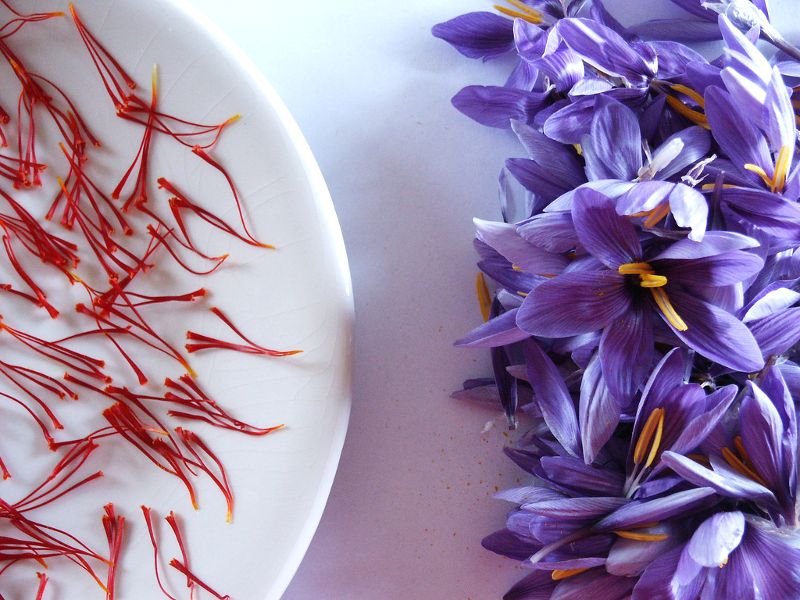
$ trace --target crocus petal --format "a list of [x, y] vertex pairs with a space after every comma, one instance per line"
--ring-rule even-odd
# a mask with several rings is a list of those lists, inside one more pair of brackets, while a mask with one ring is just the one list
[[630, 577], [639, 576], [651, 562], [666, 552], [677, 546], [682, 540], [680, 526], [672, 523], [661, 523], [657, 525], [636, 530], [640, 533], [667, 535], [666, 539], [654, 541], [650, 540], [646, 541], [624, 538], [617, 539], [609, 552], [606, 562], [606, 569], [609, 573], [620, 576]]
[[628, 498], [616, 497], [578, 497], [544, 501], [531, 504], [527, 504], [522, 507], [525, 511], [544, 516], [561, 519], [571, 519], [590, 520], [607, 514], [631, 502]]
[[512, 31], [513, 21], [490, 12], [473, 12], [458, 16], [446, 22], [435, 25], [432, 29], [432, 34], [436, 37], [444, 40], [451, 44], [461, 53], [470, 58], [479, 58], [488, 59], [503, 55], [514, 50], [514, 40]]
[[773, 152], [780, 151], [782, 147], [787, 147], [790, 152], [787, 164], [791, 165], [796, 139], [796, 129], [795, 114], [791, 102], [790, 94], [777, 67], [773, 67], [770, 80], [766, 92], [766, 97], [761, 110], [761, 124], [769, 140]]
[[626, 277], [610, 270], [591, 272], [576, 272], [566, 273], [545, 281], [539, 285], [525, 298], [517, 316], [517, 324], [523, 330], [533, 335], [558, 338], [593, 332], [606, 326], [617, 317], [628, 310], [631, 302], [630, 295], [624, 286]]
[[586, 464], [582, 461], [573, 457], [542, 457], [541, 464], [548, 479], [552, 481], [562, 482], [576, 491], [584, 495], [611, 496], [617, 496], [621, 493], [625, 478], [618, 472], [594, 467]]
[[572, 86], [584, 77], [584, 63], [578, 55], [562, 43], [554, 52], [546, 54], [537, 60], [533, 61], [532, 65], [548, 76], [555, 83], [557, 91], [562, 92], [570, 90]]
[[524, 187], [533, 192], [547, 202], [551, 202], [560, 196], [585, 182], [585, 177], [580, 169], [573, 171], [566, 172], [565, 168], [566, 164], [553, 168], [548, 164], [541, 164], [535, 160], [520, 158], [512, 158], [506, 160], [505, 166]]
[[740, 187], [723, 189], [721, 195], [723, 203], [732, 209], [750, 223], [771, 235], [790, 240], [800, 240], [800, 233], [796, 225], [800, 217], [800, 205], [777, 194], [764, 190]]
[[654, 152], [652, 160], [656, 164], [662, 148], [669, 147], [669, 145], [678, 141], [682, 143], [681, 150], [672, 160], [657, 170], [658, 178], [666, 179], [704, 158], [710, 149], [711, 139], [709, 133], [701, 127], [693, 126], [671, 136]]
[[552, 593], [559, 582], [552, 579], [551, 573], [537, 570], [527, 575], [512, 586], [507, 593], [503, 596], [503, 600], [550, 600]]
[[773, 172], [774, 165], [766, 141], [757, 128], [743, 116], [736, 103], [728, 93], [716, 87], [712, 86], [705, 90], [705, 112], [715, 138], [724, 152], [732, 161], [742, 174], [752, 181], [761, 184], [763, 183], [759, 177], [743, 168], [745, 164], [755, 164], [763, 169], [768, 175]]
[[567, 187], [572, 188], [577, 187], [586, 182], [582, 167], [574, 152], [563, 144], [551, 139], [536, 129], [518, 121], [512, 121], [512, 128], [531, 159], [544, 168], [553, 176], [564, 182]]
[[662, 454], [663, 463], [692, 484], [699, 486], [705, 486], [701, 489], [712, 489], [720, 495], [733, 498], [745, 498], [769, 504], [777, 504], [777, 500], [772, 492], [763, 486], [734, 472], [721, 473], [703, 466], [689, 458], [672, 452], [667, 451]]
[[698, 241], [702, 240], [706, 232], [708, 217], [708, 204], [705, 196], [693, 188], [678, 182], [671, 191], [668, 198], [670, 209], [676, 224], [680, 227], [691, 229], [688, 235], [689, 240]]
[[596, 353], [586, 368], [581, 381], [579, 409], [579, 419], [584, 461], [588, 465], [594, 461], [599, 451], [612, 435], [620, 419], [620, 404], [611, 394], [604, 380], [600, 361]]
[[578, 422], [573, 401], [557, 368], [535, 340], [528, 340], [523, 347], [529, 378], [535, 394], [537, 402], [547, 424], [554, 436], [571, 455], [578, 457], [581, 453], [580, 436]]
[[775, 281], [767, 286], [753, 298], [743, 310], [742, 321], [746, 323], [753, 321], [787, 310], [800, 300], [800, 292], [796, 289], [800, 281], [796, 279]]
[[700, 286], [726, 286], [746, 280], [759, 272], [763, 266], [763, 260], [755, 254], [744, 251], [733, 251], [701, 258], [684, 260], [654, 260], [650, 262], [658, 273], [664, 275], [671, 282], [678, 282], [682, 285], [689, 287]]
[[[697, 62], [704, 63], [707, 61], [699, 53], [687, 46], [676, 41], [667, 41], [667, 37], [660, 40], [647, 43], [658, 54], [658, 67], [657, 78], [664, 80], [668, 80], [676, 82], [681, 82], [684, 78], [688, 65]], [[688, 21], [682, 21], [682, 24], [691, 26], [692, 22]], [[675, 40], [679, 38], [672, 37], [668, 40]]]
[[455, 342], [456, 346], [473, 348], [480, 347], [492, 347], [503, 346], [531, 337], [527, 333], [519, 329], [516, 324], [516, 314], [519, 309], [512, 309], [490, 320], [474, 329], [467, 335]]
[[714, 494], [714, 490], [708, 486], [675, 493], [661, 498], [644, 501], [635, 501], [623, 506], [597, 523], [593, 528], [596, 531], [610, 531], [629, 528], [650, 523], [669, 519], [695, 512], [699, 507], [707, 505], [710, 498]]
[[513, 488], [496, 492], [492, 497], [496, 499], [500, 499], [518, 504], [534, 503], [546, 500], [564, 499], [564, 494], [543, 486], [524, 486], [517, 488]]
[[662, 313], [658, 312], [679, 338], [692, 348], [711, 360], [729, 368], [747, 373], [757, 371], [763, 367], [764, 362], [759, 346], [749, 329], [733, 315], [715, 306], [698, 299], [687, 293], [670, 287], [668, 294], [672, 305], [677, 313], [685, 322], [688, 328], [682, 332], [676, 329]]
[[753, 238], [735, 232], [719, 231], [708, 231], [701, 241], [691, 240], [681, 240], [672, 244], [651, 260], [655, 261], [663, 259], [699, 259], [733, 251], [759, 247], [759, 242]]
[[782, 355], [795, 345], [800, 337], [800, 307], [795, 307], [749, 322], [748, 326], [761, 349], [765, 360], [769, 357]]
[[641, 246], [635, 229], [628, 218], [617, 214], [615, 202], [603, 194], [586, 187], [577, 189], [572, 200], [572, 215], [578, 237], [585, 249], [610, 268], [616, 270], [620, 265], [635, 262], [641, 258]]
[[546, 103], [550, 92], [535, 92], [499, 86], [466, 86], [452, 98], [452, 103], [459, 111], [483, 125], [498, 128], [510, 128], [510, 123], [512, 119], [532, 124], [535, 115]]
[[685, 550], [695, 562], [704, 567], [716, 567], [728, 561], [728, 556], [740, 543], [745, 531], [745, 522], [744, 515], [738, 511], [719, 513], [705, 520], [697, 529], [687, 545]]
[[[784, 424], [778, 411], [772, 400], [757, 386], [749, 382], [749, 393], [742, 402], [740, 410], [740, 425], [742, 441], [746, 452], [769, 488], [778, 494], [782, 487], [787, 484], [784, 480], [782, 439], [784, 434]], [[780, 398], [775, 399], [779, 402], [783, 402], [782, 393]]]
[[597, 97], [590, 132], [592, 148], [597, 157], [605, 166], [606, 174], [599, 178], [630, 180], [635, 178], [642, 165], [641, 134], [638, 121], [632, 110], [608, 96], [602, 95]]
[[617, 213], [621, 215], [631, 215], [652, 210], [665, 201], [669, 196], [676, 184], [671, 182], [652, 180], [652, 181], [635, 182], [629, 190], [617, 198], [616, 207]]
[[[610, 393], [622, 407], [628, 404], [649, 373], [653, 354], [653, 340], [652, 313], [649, 306], [642, 302], [633, 302], [630, 309], [613, 320], [605, 329], [602, 336], [599, 351], [604, 379]], [[632, 356], [637, 360], [631, 361]]]
[[647, 88], [615, 88], [599, 94], [583, 97], [553, 112], [545, 121], [543, 129], [545, 134], [553, 139], [566, 144], [577, 144], [581, 142], [582, 135], [589, 134], [597, 98], [605, 96], [611, 97], [630, 108], [637, 108], [647, 99]]
[[533, 542], [533, 540], [523, 539], [515, 535], [506, 529], [503, 529], [487, 536], [483, 539], [481, 543], [484, 548], [497, 554], [521, 561], [529, 557], [541, 548], [541, 544]]
[[680, 433], [676, 440], [664, 449], [680, 454], [684, 454], [698, 447], [701, 443], [722, 420], [736, 397], [738, 387], [732, 384], [715, 391], [709, 397], [713, 409], [703, 413], [690, 421]]
[[644, 82], [655, 74], [641, 56], [632, 49], [631, 45], [613, 30], [589, 19], [579, 18], [562, 20], [557, 25], [558, 33], [571, 49], [581, 56], [586, 62], [603, 72], [625, 78], [630, 82], [635, 84]]
[[557, 212], [547, 212], [536, 215], [527, 221], [518, 225], [517, 232], [528, 242], [550, 252], [564, 253], [579, 247], [579, 242], [572, 219], [571, 211], [559, 211]]
[[497, 222], [487, 221], [475, 218], [474, 221], [479, 238], [492, 247], [502, 255], [511, 263], [524, 271], [531, 272], [538, 275], [551, 276], [561, 273], [570, 260], [561, 255], [549, 252], [531, 244], [519, 235], [515, 225]]
[[569, 577], [559, 582], [552, 595], [550, 600], [585, 600], [589, 598], [596, 600], [619, 600], [628, 596], [634, 585], [634, 580], [627, 577], [618, 577], [602, 571], [588, 571], [583, 573]]
[[715, 22], [684, 19], [660, 19], [648, 21], [633, 26], [628, 30], [646, 39], [671, 40], [678, 42], [698, 42], [715, 41], [722, 38], [719, 28]]

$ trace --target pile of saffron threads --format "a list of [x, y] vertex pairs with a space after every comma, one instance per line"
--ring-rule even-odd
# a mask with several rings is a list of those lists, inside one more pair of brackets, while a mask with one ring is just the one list
[[[281, 426], [258, 428], [235, 418], [199, 386], [185, 355], [215, 349], [282, 358], [299, 351], [274, 351], [251, 340], [216, 306], [209, 310], [229, 331], [231, 342], [188, 330], [184, 349], [177, 346], [147, 318], [151, 306], [180, 311], [190, 303], [202, 302], [207, 290], [161, 290], [160, 294], [144, 293], [140, 283], [152, 271], [186, 270], [194, 275], [206, 275], [218, 269], [228, 257], [209, 255], [191, 233], [212, 227], [242, 244], [270, 250], [250, 233], [233, 180], [213, 154], [213, 146], [235, 117], [216, 125], [198, 124], [160, 111], [154, 70], [151, 92], [145, 94], [80, 19], [79, 12], [22, 14], [8, 0], [0, 0], [4, 23], [0, 28], [0, 49], [5, 65], [4, 90], [18, 89], [16, 105], [0, 107], [0, 227], [3, 247], [0, 292], [7, 300], [0, 318], [0, 399], [30, 421], [41, 434], [39, 454], [52, 456], [54, 465], [46, 478], [17, 501], [0, 500], [0, 598], [26, 585], [37, 600], [47, 599], [49, 574], [70, 562], [98, 583], [98, 596], [113, 600], [124, 555], [126, 519], [136, 518], [146, 525], [152, 543], [158, 584], [167, 598], [175, 599], [159, 567], [162, 544], [152, 509], [143, 506], [140, 515], [123, 515], [111, 504], [92, 507], [108, 541], [108, 550], [91, 548], [79, 540], [80, 532], [64, 531], [36, 518], [37, 509], [67, 504], [75, 489], [94, 485], [104, 474], [88, 467], [97, 455], [118, 444], [134, 447], [148, 462], [178, 479], [197, 508], [196, 478], [208, 477], [224, 496], [230, 521], [234, 497], [223, 466], [210, 447], [185, 425], [197, 422], [253, 436], [265, 435]], [[120, 166], [115, 185], [106, 187], [110, 175], [96, 176], [96, 157], [104, 141], [80, 106], [52, 80], [28, 68], [30, 44], [14, 45], [21, 32], [37, 27], [45, 37], [53, 20], [64, 20], [86, 51], [82, 58], [96, 75], [97, 95], [107, 94], [109, 110], [142, 134], [133, 158]], [[158, 136], [183, 149], [191, 159], [216, 173], [228, 184], [228, 200], [217, 199], [224, 210], [235, 206], [239, 221], [230, 223], [206, 209], [181, 190], [181, 185], [164, 177], [151, 157], [151, 144]], [[167, 562], [175, 577], [185, 580], [191, 598], [199, 588], [218, 598], [225, 598], [194, 575], [177, 517], [171, 513], [164, 519], [181, 555]], [[98, 406], [106, 425], [70, 438], [58, 415], [77, 400]], [[79, 325], [58, 339], [44, 339], [26, 331], [30, 322], [73, 321]], [[174, 364], [175, 376], [155, 383], [142, 366], [154, 358]], [[53, 299], [77, 287], [84, 297], [68, 320]], [[42, 132], [47, 132], [47, 150], [63, 154], [63, 169], [42, 163]], [[6, 464], [0, 452], [0, 467], [4, 481], [26, 471], [26, 465]], [[105, 363], [113, 357], [128, 373], [112, 380]], [[49, 207], [43, 219], [32, 216], [45, 200]], [[113, 461], [99, 461], [112, 469]]]
[[[800, 536], [798, 532], [798, 402], [800, 398], [800, 163], [797, 152], [800, 117], [800, 51], [779, 33], [782, 24], [773, 22], [767, 0], [670, 0], [684, 11], [683, 18], [653, 20], [631, 27], [623, 26], [599, 0], [510, 0], [495, 10], [467, 13], [435, 26], [432, 32], [469, 58], [495, 59], [511, 70], [504, 86], [468, 85], [453, 97], [453, 106], [482, 125], [503, 129], [519, 143], [519, 154], [506, 159], [499, 180], [501, 221], [475, 220], [480, 272], [477, 288], [485, 321], [456, 343], [465, 348], [490, 348], [493, 376], [469, 381], [455, 396], [502, 405], [509, 428], [516, 428], [523, 412], [530, 427], [505, 454], [529, 475], [525, 485], [495, 494], [510, 505], [505, 525], [482, 540], [485, 548], [519, 562], [529, 572], [504, 595], [505, 600], [797, 600], [800, 596]], [[721, 39], [714, 56], [701, 55], [687, 43]]]

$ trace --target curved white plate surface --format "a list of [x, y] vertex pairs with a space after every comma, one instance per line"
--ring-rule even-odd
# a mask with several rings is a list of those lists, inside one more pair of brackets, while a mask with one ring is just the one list
[[[181, 347], [188, 328], [217, 338], [235, 339], [206, 308], [218, 305], [246, 334], [267, 347], [303, 350], [299, 355], [277, 359], [216, 350], [189, 356], [201, 387], [239, 418], [262, 427], [285, 423], [285, 428], [261, 438], [185, 423], [207, 441], [227, 467], [236, 502], [233, 521], [226, 524], [224, 498], [207, 478], [197, 478], [199, 511], [193, 511], [185, 487], [121, 444], [113, 444], [90, 459], [107, 477], [77, 490], [67, 499], [30, 515], [42, 522], [66, 528], [103, 554], [106, 544], [100, 521], [103, 505], [111, 501], [126, 518], [126, 544], [118, 578], [117, 600], [163, 597], [153, 577], [152, 552], [139, 508], [144, 503], [162, 517], [174, 510], [182, 519], [194, 572], [211, 586], [235, 600], [278, 600], [294, 574], [322, 514], [338, 461], [349, 417], [352, 362], [352, 298], [344, 247], [330, 198], [312, 155], [288, 112], [269, 85], [237, 48], [182, 0], [74, 0], [81, 19], [149, 95], [153, 65], [158, 65], [159, 109], [195, 122], [218, 123], [236, 114], [242, 117], [225, 130], [212, 155], [230, 171], [244, 201], [247, 222], [256, 237], [277, 247], [276, 251], [251, 247], [206, 228], [197, 227], [198, 240], [213, 254], [230, 253], [231, 258], [212, 275], [198, 279], [177, 269], [147, 273], [149, 285], [187, 291], [203, 286], [210, 292], [203, 305], [151, 311], [174, 345]], [[88, 118], [92, 131], [103, 141], [103, 164], [111, 165], [108, 177], [99, 179], [111, 189], [135, 153], [143, 130], [117, 118], [69, 16], [25, 27], [9, 41], [32, 69], [57, 81]], [[164, 176], [180, 185], [185, 194], [236, 224], [236, 210], [222, 177], [184, 148], [163, 136], [153, 143], [150, 195], [154, 204], [169, 197], [155, 186], [155, 177]], [[12, 415], [13, 427], [3, 426], [0, 453], [15, 475], [0, 485], [0, 496], [11, 501], [53, 466], [39, 435], [30, 422]], [[54, 559], [47, 570], [51, 580], [45, 597], [79, 600], [105, 597], [100, 586]], [[98, 415], [105, 402], [83, 398], [75, 407], [56, 407], [68, 428], [58, 439], [85, 434], [106, 424]], [[34, 597], [33, 567], [13, 568], [0, 578], [0, 588], [6, 597]], [[152, 381], [182, 374], [176, 363], [142, 358]], [[72, 316], [54, 321], [39, 315], [31, 326], [44, 337], [55, 338]], [[67, 316], [76, 301], [85, 301], [75, 289], [49, 298]], [[68, 10], [67, 1], [26, 2], [26, 11]], [[0, 105], [15, 106], [17, 88], [0, 90]], [[3, 297], [2, 315], [10, 322], [15, 309], [29, 310]], [[172, 595], [189, 597], [179, 578], [169, 577]], [[58, 149], [44, 145], [40, 159], [58, 161]], [[45, 192], [52, 193], [56, 168], [46, 170]], [[164, 562], [176, 555], [165, 529]], [[50, 285], [49, 273], [41, 273], [43, 283]], [[129, 374], [118, 380], [133, 385]], [[3, 78], [12, 77], [4, 63]]]

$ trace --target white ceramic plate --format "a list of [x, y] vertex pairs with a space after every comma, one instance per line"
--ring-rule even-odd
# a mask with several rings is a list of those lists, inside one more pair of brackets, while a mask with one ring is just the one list
[[[330, 198], [310, 151], [285, 107], [255, 67], [213, 26], [181, 0], [73, 0], [83, 21], [148, 94], [153, 65], [158, 65], [159, 109], [196, 122], [218, 123], [236, 114], [242, 117], [224, 132], [212, 155], [229, 170], [245, 203], [247, 222], [256, 237], [277, 247], [276, 251], [250, 247], [208, 228], [196, 227], [196, 235], [208, 251], [232, 256], [220, 270], [200, 280], [177, 269], [153, 270], [145, 286], [188, 291], [204, 285], [210, 294], [201, 306], [153, 309], [151, 318], [179, 348], [188, 328], [217, 338], [235, 339], [206, 308], [218, 305], [248, 336], [270, 348], [303, 350], [299, 355], [278, 359], [221, 351], [190, 355], [200, 386], [242, 420], [262, 426], [286, 423], [283, 429], [263, 437], [253, 437], [185, 422], [185, 426], [198, 432], [226, 465], [235, 496], [234, 521], [226, 524], [224, 498], [207, 478], [196, 479], [200, 509], [194, 512], [184, 486], [120, 444], [109, 444], [93, 455], [91, 467], [103, 469], [105, 478], [74, 491], [68, 498], [29, 516], [69, 530], [102, 554], [106, 544], [100, 523], [103, 505], [111, 501], [126, 518], [126, 540], [117, 583], [117, 600], [163, 598], [153, 577], [152, 551], [139, 507], [147, 504], [160, 518], [175, 510], [184, 525], [193, 571], [212, 587], [236, 600], [278, 600], [295, 572], [321, 516], [335, 472], [349, 417], [352, 361], [352, 300], [345, 251]], [[99, 181], [112, 187], [134, 155], [143, 131], [117, 118], [69, 16], [27, 26], [8, 41], [30, 68], [58, 82], [87, 117], [91, 129], [101, 140]], [[154, 204], [169, 197], [154, 185], [155, 177], [167, 176], [188, 195], [234, 224], [237, 214], [224, 180], [195, 156], [169, 139], [158, 138], [153, 147], [150, 192]], [[10, 500], [52, 468], [52, 460], [33, 424], [4, 405], [0, 452], [14, 476], [0, 485], [1, 497]], [[9, 323], [24, 312], [28, 329], [53, 340], [75, 322], [70, 310], [76, 301], [85, 301], [76, 289], [48, 296], [65, 316], [54, 321], [3, 295], [0, 312]], [[100, 587], [81, 573], [54, 559], [47, 570], [51, 580], [45, 597], [80, 600], [106, 597]], [[88, 397], [70, 405], [56, 407], [67, 428], [58, 439], [84, 434], [105, 424], [99, 416], [104, 401]], [[35, 568], [19, 566], [0, 576], [0, 591], [9, 598], [35, 596]], [[176, 364], [145, 353], [137, 354], [153, 380], [182, 374]], [[23, 3], [27, 11], [69, 10], [65, 1], [46, 0]], [[135, 386], [124, 365], [106, 350], [116, 380]], [[8, 109], [15, 105], [17, 89], [6, 85], [0, 93], [0, 104]], [[46, 269], [35, 274], [46, 290], [62, 284]], [[44, 199], [55, 190], [55, 167], [45, 171]], [[58, 164], [58, 149], [44, 144], [39, 158]], [[164, 563], [177, 554], [162, 526]], [[189, 597], [179, 578], [169, 576], [172, 595]], [[3, 266], [1, 279], [19, 281]], [[1, 77], [13, 77], [4, 63]]]

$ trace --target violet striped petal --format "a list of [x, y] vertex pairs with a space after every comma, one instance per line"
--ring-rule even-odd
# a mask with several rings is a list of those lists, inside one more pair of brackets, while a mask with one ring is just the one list
[[716, 287], [732, 285], [746, 280], [759, 272], [764, 264], [763, 260], [755, 254], [744, 251], [734, 251], [695, 259], [676, 260], [665, 259], [649, 261], [659, 274], [666, 276], [668, 281], [690, 287], [699, 286], [712, 286]]
[[632, 110], [607, 95], [599, 95], [595, 102], [595, 110], [590, 129], [591, 143], [594, 152], [599, 160], [605, 165], [606, 171], [612, 174], [599, 178], [633, 180], [642, 166], [642, 143], [639, 123]]
[[462, 54], [470, 58], [481, 58], [485, 59], [495, 58], [514, 50], [514, 40], [512, 31], [513, 21], [490, 12], [471, 12], [433, 26], [432, 35], [449, 43]]
[[709, 212], [708, 203], [704, 195], [695, 189], [679, 182], [671, 191], [668, 198], [671, 212], [676, 224], [680, 227], [691, 229], [687, 239], [694, 241], [701, 241], [705, 235]]
[[545, 420], [553, 435], [568, 453], [576, 457], [582, 454], [579, 428], [574, 403], [567, 389], [563, 379], [558, 369], [535, 340], [531, 339], [523, 343], [523, 351], [530, 381], [534, 391], [536, 400]]
[[477, 218], [473, 219], [479, 238], [497, 251], [513, 265], [524, 271], [546, 276], [554, 276], [560, 274], [569, 262], [569, 259], [559, 254], [552, 253], [542, 249], [528, 242], [518, 234], [516, 226], [511, 224], [483, 220]]
[[790, 152], [787, 164], [791, 165], [795, 147], [797, 126], [789, 92], [777, 67], [773, 67], [770, 80], [767, 87], [765, 100], [761, 111], [761, 122], [762, 128], [766, 134], [773, 152], [780, 151], [782, 147], [787, 147]]
[[551, 139], [536, 129], [524, 123], [514, 120], [511, 124], [512, 128], [531, 159], [548, 170], [553, 175], [566, 183], [571, 188], [577, 187], [586, 182], [582, 167], [573, 150], [561, 143]]
[[601, 517], [626, 506], [632, 500], [622, 497], [578, 497], [544, 501], [523, 505], [523, 510], [539, 515], [561, 519], [571, 519], [587, 521]]
[[556, 50], [546, 54], [530, 63], [536, 68], [549, 77], [555, 85], [558, 92], [562, 92], [569, 91], [575, 83], [581, 80], [584, 76], [584, 64], [579, 55], [574, 52], [562, 42]]
[[800, 307], [794, 307], [747, 323], [749, 328], [760, 347], [765, 360], [772, 356], [779, 356], [785, 353], [796, 344], [800, 336]]
[[551, 573], [544, 571], [540, 571], [536, 570], [527, 575], [512, 586], [507, 593], [503, 596], [503, 600], [550, 600], [552, 593], [559, 582], [552, 579]]
[[541, 561], [533, 562], [527, 561], [523, 563], [524, 567], [540, 570], [550, 571], [561, 570], [583, 569], [602, 566], [606, 563], [606, 558], [602, 557], [586, 557], [555, 561]]
[[590, 272], [570, 272], [545, 281], [532, 290], [525, 299], [517, 315], [517, 324], [523, 330], [533, 335], [556, 338], [566, 337], [593, 332], [603, 328], [629, 309], [631, 302], [631, 296], [625, 288], [625, 276], [609, 270]]
[[540, 463], [549, 480], [559, 482], [565, 486], [573, 489], [582, 495], [613, 496], [621, 495], [625, 477], [620, 472], [594, 467], [586, 464], [580, 459], [572, 457], [543, 457]]
[[670, 523], [660, 523], [654, 526], [638, 529], [639, 533], [668, 535], [666, 539], [653, 541], [649, 540], [645, 541], [625, 538], [621, 537], [617, 539], [609, 552], [606, 562], [606, 570], [613, 575], [628, 577], [639, 576], [650, 563], [682, 542], [683, 533], [679, 524]]
[[547, 36], [544, 29], [534, 24], [528, 22], [522, 19], [513, 19], [513, 34], [517, 52], [523, 63], [529, 63], [541, 57], [545, 49], [547, 42]]
[[532, 124], [535, 114], [548, 102], [549, 92], [535, 92], [499, 86], [484, 86], [474, 85], [465, 87], [452, 98], [452, 103], [457, 110], [481, 124], [490, 127], [509, 129], [512, 119]]
[[597, 523], [593, 528], [594, 531], [610, 531], [630, 528], [654, 522], [666, 520], [693, 513], [702, 507], [707, 506], [712, 502], [717, 502], [712, 498], [715, 490], [709, 487], [701, 487], [646, 501], [637, 500], [623, 506]]
[[526, 559], [540, 549], [542, 545], [528, 538], [523, 539], [504, 528], [487, 536], [481, 541], [481, 545], [486, 549], [497, 554], [521, 561]]
[[499, 491], [491, 497], [507, 501], [517, 504], [521, 504], [534, 503], [546, 500], [564, 499], [564, 494], [543, 486], [522, 486], [524, 487], [513, 488]]
[[784, 403], [783, 393], [777, 398], [770, 398], [757, 386], [748, 381], [749, 393], [742, 402], [739, 415], [741, 437], [745, 450], [765, 483], [780, 498], [782, 489], [789, 484], [785, 477], [783, 461], [784, 457], [783, 440], [785, 432], [784, 421], [774, 403]]
[[678, 42], [704, 42], [720, 40], [722, 36], [716, 22], [684, 19], [656, 19], [634, 25], [628, 30], [646, 39], [671, 40]]
[[[603, 378], [610, 394], [622, 406], [627, 406], [649, 373], [654, 351], [653, 342], [652, 311], [645, 302], [634, 300], [628, 310], [611, 321], [602, 334], [599, 351], [602, 366]], [[630, 359], [636, 357], [635, 361]]]
[[516, 322], [516, 317], [518, 309], [512, 309], [477, 327], [468, 334], [455, 342], [456, 346], [471, 348], [504, 346], [530, 337], [531, 336], [517, 327]]
[[559, 583], [549, 600], [621, 600], [628, 597], [635, 583], [632, 578], [615, 576], [601, 570], [592, 570], [566, 578]]
[[518, 225], [517, 232], [528, 242], [550, 252], [561, 253], [568, 252], [579, 247], [579, 242], [572, 219], [571, 211], [560, 211], [556, 212], [547, 212], [536, 215], [527, 221]]
[[642, 252], [636, 230], [628, 218], [617, 214], [615, 201], [601, 193], [587, 187], [581, 187], [575, 191], [572, 200], [572, 217], [578, 237], [585, 249], [615, 272], [620, 265], [640, 261]]
[[689, 240], [681, 240], [673, 243], [651, 260], [674, 259], [700, 259], [724, 253], [759, 247], [759, 242], [753, 238], [739, 233], [726, 231], [708, 231], [701, 241]]
[[505, 166], [526, 189], [530, 190], [549, 203], [565, 193], [573, 189], [576, 185], [573, 180], [578, 179], [577, 185], [582, 185], [586, 180], [581, 171], [565, 172], [564, 164], [552, 171], [549, 164], [542, 164], [534, 160], [522, 158], [511, 158], [506, 160]]
[[584, 462], [588, 465], [592, 463], [603, 446], [611, 437], [620, 419], [620, 403], [611, 395], [604, 380], [600, 361], [596, 352], [588, 365], [581, 380], [579, 411], [579, 420]]
[[764, 363], [760, 348], [749, 329], [738, 319], [730, 313], [713, 305], [703, 301], [688, 293], [674, 288], [668, 283], [666, 287], [668, 296], [675, 311], [685, 322], [688, 328], [684, 331], [677, 330], [662, 313], [658, 311], [664, 322], [670, 326], [675, 334], [689, 346], [707, 358], [721, 365], [747, 373], [758, 371], [763, 367]]

